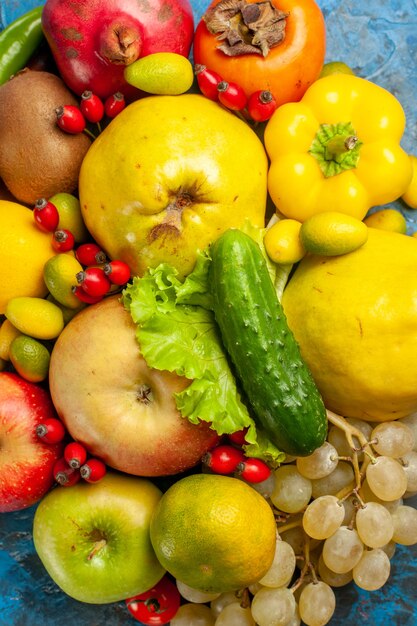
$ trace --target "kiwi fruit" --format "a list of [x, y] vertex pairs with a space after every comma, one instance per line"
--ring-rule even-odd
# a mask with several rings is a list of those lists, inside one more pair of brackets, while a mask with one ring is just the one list
[[0, 87], [0, 177], [12, 195], [19, 201], [30, 205], [43, 197], [47, 198], [59, 192], [73, 193], [77, 189], [79, 172], [83, 158], [91, 144], [90, 138], [84, 133], [72, 135], [61, 130], [56, 123], [56, 109], [63, 105], [70, 104], [75, 105], [79, 104], [60, 77], [52, 73], [25, 69], [16, 74]]

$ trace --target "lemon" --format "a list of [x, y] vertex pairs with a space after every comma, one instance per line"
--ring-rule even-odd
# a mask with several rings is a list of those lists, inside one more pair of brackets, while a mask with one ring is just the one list
[[38, 339], [46, 340], [56, 338], [62, 332], [64, 325], [63, 315], [60, 308], [51, 302], [42, 298], [21, 296], [12, 299], [8, 302], [5, 313], [7, 318], [18, 330], [25, 334]]
[[292, 264], [296, 263], [304, 256], [306, 252], [301, 242], [299, 234], [300, 234], [301, 222], [291, 219], [281, 219], [270, 227], [266, 232], [264, 238], [264, 245], [267, 253], [271, 260], [278, 264]]
[[77, 309], [81, 308], [81, 302], [73, 293], [72, 288], [78, 285], [76, 274], [82, 271], [83, 267], [72, 254], [61, 253], [50, 259], [46, 263], [44, 267], [44, 281], [50, 293], [60, 304], [71, 309]]
[[412, 168], [412, 178], [409, 186], [405, 193], [402, 195], [401, 199], [407, 204], [408, 208], [417, 209], [417, 156], [413, 155], [409, 155], [411, 160]]
[[59, 214], [59, 228], [69, 230], [73, 235], [76, 242], [79, 243], [85, 242], [89, 238], [89, 234], [84, 222], [81, 211], [79, 199], [70, 193], [62, 192], [56, 194], [49, 198], [49, 201], [55, 205]]
[[345, 254], [354, 251], [366, 242], [368, 235], [368, 228], [361, 220], [343, 213], [333, 212], [327, 212], [317, 213], [306, 220], [302, 225], [300, 229], [300, 237], [302, 244], [307, 251], [313, 254], [327, 256], [336, 256]]
[[179, 95], [184, 93], [190, 89], [193, 83], [194, 76], [191, 62], [184, 56], [173, 52], [157, 52], [140, 58], [124, 68], [124, 78], [128, 83], [137, 88], [150, 94], [161, 95]]
[[14, 339], [10, 347], [10, 360], [19, 375], [27, 380], [31, 382], [40, 382], [46, 379], [49, 371], [50, 355], [49, 351], [42, 343], [31, 337], [25, 335], [21, 335]]
[[364, 218], [364, 222], [367, 226], [394, 232], [405, 234], [407, 230], [407, 223], [405, 218], [397, 209], [381, 209]]
[[343, 62], [338, 61], [329, 62], [325, 63], [320, 74], [319, 78], [333, 74], [337, 73], [341, 73], [354, 75], [354, 71], [346, 64]]
[[22, 333], [6, 318], [0, 326], [0, 358], [6, 361], [10, 360], [9, 354], [10, 346], [13, 340]]
[[415, 238], [369, 227], [367, 243], [350, 254], [334, 257], [307, 255], [300, 262], [284, 290], [282, 304], [290, 327], [299, 343], [302, 355], [309, 367], [327, 408], [346, 416], [372, 421], [392, 420], [403, 417], [417, 410], [417, 378], [415, 365], [417, 350], [417, 242]]
[[207, 592], [221, 592], [240, 589], [258, 581], [270, 567], [275, 553], [276, 527], [272, 510], [264, 498], [250, 486], [235, 478], [211, 474], [195, 474], [182, 479], [172, 485], [162, 497], [155, 510], [151, 523], [151, 541], [159, 561], [166, 570], [183, 583], [195, 589]]
[[46, 261], [55, 254], [51, 244], [51, 234], [42, 232], [36, 225], [31, 210], [18, 203], [0, 200], [0, 313], [4, 313], [8, 301], [17, 296], [45, 296], [47, 292], [43, 279], [43, 268]]

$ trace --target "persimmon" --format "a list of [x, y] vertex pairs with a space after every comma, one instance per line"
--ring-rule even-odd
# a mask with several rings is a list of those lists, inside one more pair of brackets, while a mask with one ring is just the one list
[[244, 90], [248, 98], [256, 91], [261, 90], [271, 91], [279, 107], [282, 103], [299, 101], [308, 87], [318, 78], [324, 64], [326, 35], [324, 17], [319, 7], [314, 0], [213, 0], [197, 26], [194, 39], [194, 59], [196, 64], [200, 64], [218, 73], [224, 81], [238, 83]]

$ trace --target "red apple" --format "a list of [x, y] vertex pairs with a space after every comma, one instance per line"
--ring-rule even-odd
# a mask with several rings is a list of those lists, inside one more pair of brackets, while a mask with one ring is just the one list
[[53, 402], [70, 435], [85, 446], [91, 455], [101, 458], [107, 465], [124, 472], [139, 476], [158, 476], [176, 474], [197, 464], [205, 452], [218, 441], [218, 436], [206, 423], [192, 424], [178, 412], [173, 394], [186, 388], [191, 381], [174, 373], [149, 368], [141, 354], [135, 333], [136, 329], [129, 312], [124, 308], [116, 295], [82, 310], [68, 323], [54, 345], [50, 363], [50, 389]]
[[35, 384], [26, 381], [14, 373], [0, 372], [0, 513], [9, 512], [27, 508], [40, 500], [53, 485], [53, 465], [62, 454], [62, 444], [45, 444], [36, 433], [36, 428], [47, 418], [56, 418], [57, 416], [48, 392]]

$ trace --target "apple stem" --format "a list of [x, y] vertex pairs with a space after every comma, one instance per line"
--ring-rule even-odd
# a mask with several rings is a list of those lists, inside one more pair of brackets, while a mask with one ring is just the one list
[[105, 547], [107, 543], [105, 539], [100, 539], [102, 540], [97, 541], [88, 556], [88, 560], [91, 560], [101, 549]]

